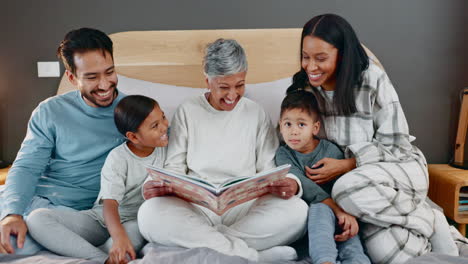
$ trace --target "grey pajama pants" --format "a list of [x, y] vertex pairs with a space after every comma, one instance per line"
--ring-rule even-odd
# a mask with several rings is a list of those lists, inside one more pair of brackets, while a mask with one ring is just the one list
[[[82, 258], [98, 261], [104, 263], [108, 256], [108, 252], [112, 245], [112, 240], [107, 229], [101, 225], [98, 221], [86, 214], [78, 211], [67, 211], [41, 208], [34, 211], [28, 216], [27, 221], [28, 228], [31, 235], [36, 241], [49, 250], [63, 256]], [[135, 253], [139, 251], [145, 242], [138, 229], [137, 220], [122, 223], [134, 247]]]
[[430, 207], [426, 200], [428, 188], [428, 174], [426, 164], [421, 161], [414, 160], [405, 162], [395, 163], [386, 162], [364, 165], [357, 168], [339, 178], [333, 188], [332, 197], [345, 211], [357, 217], [365, 223], [362, 232], [362, 236], [367, 252], [373, 263], [404, 263], [410, 258], [424, 254], [430, 251], [458, 256], [458, 250], [450, 235], [448, 223], [442, 213]]

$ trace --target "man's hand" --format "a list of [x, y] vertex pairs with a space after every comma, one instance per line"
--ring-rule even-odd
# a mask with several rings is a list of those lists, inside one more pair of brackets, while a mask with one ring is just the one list
[[286, 178], [273, 182], [270, 186], [266, 187], [269, 188], [269, 193], [270, 193], [279, 197], [283, 199], [288, 199], [295, 195], [298, 191], [298, 185], [296, 181], [296, 180], [290, 178]]
[[6, 253], [13, 254], [14, 250], [10, 242], [10, 235], [17, 235], [17, 247], [22, 248], [24, 244], [26, 234], [28, 230], [26, 224], [21, 215], [7, 215], [4, 219], [0, 221], [0, 253]]
[[151, 181], [146, 182], [143, 187], [143, 196], [145, 200], [155, 197], [163, 196], [168, 195], [173, 193], [172, 188], [169, 186], [165, 186], [163, 182], [159, 181], [149, 180]]

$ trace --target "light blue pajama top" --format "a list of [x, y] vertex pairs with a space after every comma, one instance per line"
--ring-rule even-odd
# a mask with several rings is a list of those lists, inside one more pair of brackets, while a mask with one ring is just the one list
[[107, 107], [92, 107], [86, 104], [79, 91], [73, 91], [62, 95], [54, 96], [40, 103], [38, 107], [34, 110], [28, 124], [27, 134], [24, 140], [7, 178], [6, 187], [2, 200], [3, 206], [1, 217], [11, 214], [22, 214], [35, 195], [49, 199], [53, 205], [61, 205], [80, 210], [91, 208], [100, 190], [100, 173], [105, 160], [110, 150], [123, 143], [125, 139], [118, 131], [114, 124], [113, 113], [115, 106], [125, 96], [120, 92], [113, 104]]

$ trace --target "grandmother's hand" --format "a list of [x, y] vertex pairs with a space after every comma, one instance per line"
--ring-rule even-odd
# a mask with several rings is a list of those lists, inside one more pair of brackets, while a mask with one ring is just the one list
[[274, 182], [267, 187], [269, 189], [269, 193], [270, 193], [279, 197], [283, 199], [288, 199], [295, 195], [297, 193], [298, 189], [299, 188], [297, 183], [296, 180], [290, 178], [286, 178]]
[[318, 184], [323, 184], [333, 180], [334, 179], [339, 176], [350, 171], [356, 167], [356, 162], [355, 158], [345, 159], [339, 159], [341, 160], [330, 158], [323, 158], [315, 164], [311, 168], [307, 166], [305, 168], [306, 176], [313, 181]]
[[165, 196], [173, 193], [172, 187], [164, 185], [165, 184], [161, 181], [149, 180], [151, 181], [146, 182], [143, 187], [143, 196], [145, 200], [147, 200], [154, 197]]

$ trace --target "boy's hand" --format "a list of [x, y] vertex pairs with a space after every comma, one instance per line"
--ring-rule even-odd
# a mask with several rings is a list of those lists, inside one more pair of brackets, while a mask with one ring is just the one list
[[338, 218], [338, 223], [342, 229], [343, 231], [341, 234], [335, 235], [335, 240], [340, 242], [345, 241], [353, 237], [357, 234], [359, 230], [359, 226], [355, 217], [343, 211], [343, 212], [336, 214], [337, 220]]
[[296, 181], [296, 180], [290, 178], [286, 178], [273, 182], [270, 186], [266, 187], [269, 189], [269, 193], [270, 193], [279, 197], [283, 199], [288, 199], [295, 195], [297, 193], [298, 189], [298, 185]]
[[106, 262], [106, 264], [116, 263], [117, 264], [124, 264], [129, 262], [127, 255], [131, 258], [129, 259], [132, 260], [136, 259], [136, 254], [135, 252], [132, 244], [128, 237], [129, 236], [125, 236], [113, 242], [113, 244], [109, 252], [109, 257]]
[[156, 181], [152, 180], [147, 182], [146, 182], [143, 187], [143, 196], [145, 200], [147, 200], [151, 198], [156, 197], [168, 195], [173, 193], [173, 189], [169, 186], [165, 186], [163, 182], [161, 181]]
[[17, 235], [17, 248], [22, 248], [23, 247], [27, 231], [28, 230], [25, 221], [21, 215], [7, 215], [4, 219], [0, 221], [0, 253], [6, 253], [13, 254], [14, 250], [10, 242], [10, 235]]
[[356, 164], [355, 158], [338, 160], [339, 159], [327, 158], [323, 158], [311, 167], [305, 166], [305, 171], [307, 177], [315, 182], [315, 183], [320, 184], [326, 183], [347, 172], [355, 168], [355, 162]]

